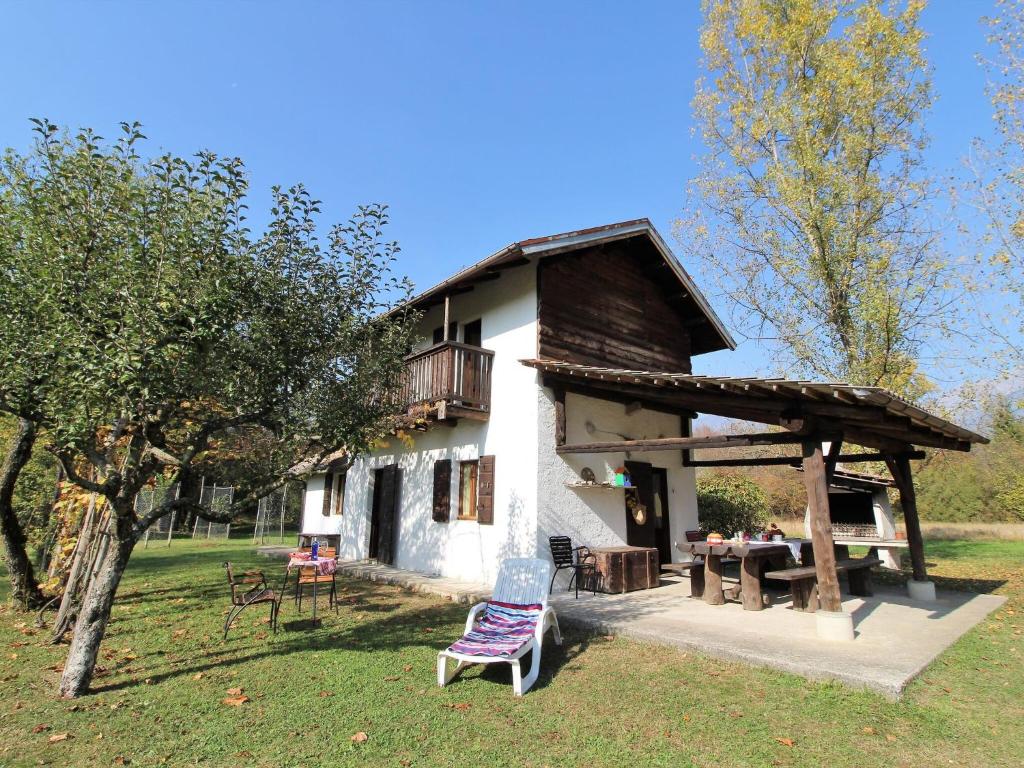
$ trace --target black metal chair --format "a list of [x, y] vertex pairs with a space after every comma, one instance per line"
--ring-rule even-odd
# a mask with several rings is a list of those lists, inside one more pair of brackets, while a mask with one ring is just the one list
[[258, 604], [270, 604], [270, 621], [274, 634], [277, 632], [280, 597], [274, 590], [269, 589], [263, 573], [259, 571], [247, 571], [240, 577], [236, 577], [231, 562], [224, 563], [231, 594], [231, 608], [225, 621], [223, 639], [226, 639], [233, 620], [247, 607]]
[[567, 536], [550, 536], [549, 545], [554, 565], [554, 571], [549, 588], [549, 594], [553, 586], [554, 581], [560, 571], [568, 569], [573, 571], [568, 588], [575, 586], [575, 595], [578, 600], [580, 581], [584, 575], [589, 575], [591, 589], [595, 595], [597, 588], [596, 565], [596, 556], [585, 546], [573, 547], [571, 538]]

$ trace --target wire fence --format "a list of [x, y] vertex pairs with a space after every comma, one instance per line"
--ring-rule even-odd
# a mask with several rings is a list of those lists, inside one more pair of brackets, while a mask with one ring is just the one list
[[285, 486], [260, 499], [257, 510], [256, 522], [254, 527], [253, 542], [261, 544], [265, 543], [268, 537], [277, 536], [280, 541], [284, 542], [284, 530], [289, 488]]
[[[135, 499], [135, 511], [137, 516], [141, 518], [147, 516], [170, 498], [177, 498], [179, 488], [177, 484], [173, 484], [157, 482], [156, 486], [146, 486], [140, 490]], [[173, 510], [155, 519], [146, 530], [144, 537], [144, 548], [148, 548], [151, 537], [160, 540], [165, 540], [168, 547], [171, 542], [177, 513]]]

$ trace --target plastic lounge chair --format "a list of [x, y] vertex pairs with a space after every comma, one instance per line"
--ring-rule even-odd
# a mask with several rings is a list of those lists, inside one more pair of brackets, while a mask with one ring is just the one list
[[240, 577], [235, 577], [231, 562], [224, 563], [231, 594], [231, 608], [225, 621], [223, 640], [227, 638], [228, 632], [234, 619], [247, 607], [258, 604], [270, 604], [270, 622], [275, 635], [277, 630], [277, 622], [280, 603], [279, 596], [273, 590], [268, 588], [266, 580], [262, 572], [258, 571], [247, 571]]
[[[469, 612], [463, 637], [438, 654], [438, 683], [442, 688], [464, 669], [472, 664], [508, 663], [512, 666], [514, 695], [521, 697], [538, 679], [544, 633], [551, 627], [555, 643], [561, 645], [562, 640], [554, 610], [548, 606], [548, 587], [552, 566], [548, 560], [528, 558], [512, 558], [501, 563], [492, 599], [473, 606]], [[531, 649], [533, 653], [530, 672], [523, 678], [519, 660]], [[455, 668], [449, 671], [448, 659], [456, 661]]]

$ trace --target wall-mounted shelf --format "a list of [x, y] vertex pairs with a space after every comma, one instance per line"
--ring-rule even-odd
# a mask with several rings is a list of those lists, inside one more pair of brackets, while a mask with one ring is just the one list
[[618, 490], [631, 490], [635, 489], [635, 486], [621, 486], [606, 482], [602, 483], [595, 483], [575, 482], [573, 483], [565, 483], [566, 487], [574, 489], [595, 489]]

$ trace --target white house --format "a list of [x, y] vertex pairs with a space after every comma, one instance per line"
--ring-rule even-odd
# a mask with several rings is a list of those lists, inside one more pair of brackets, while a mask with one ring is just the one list
[[[302, 531], [336, 536], [340, 559], [374, 558], [401, 568], [480, 582], [492, 582], [500, 561], [508, 556], [547, 555], [549, 535], [569, 535], [576, 544], [657, 546], [663, 561], [673, 560], [673, 543], [697, 525], [694, 471], [677, 451], [559, 455], [557, 446], [604, 439], [646, 439], [687, 435], [692, 414], [657, 398], [628, 397], [601, 382], [572, 384], [537, 370], [529, 361], [554, 360], [586, 366], [689, 373], [691, 356], [735, 346], [728, 332], [650, 222], [642, 219], [512, 244], [417, 296], [411, 303], [424, 312], [421, 343], [408, 358], [410, 413], [422, 414], [428, 427], [357, 459], [346, 472], [329, 471], [310, 478], [305, 496]], [[625, 465], [637, 490], [603, 486]]]

